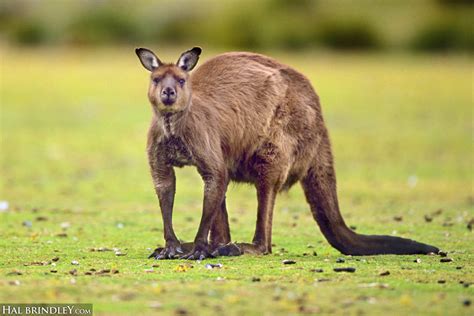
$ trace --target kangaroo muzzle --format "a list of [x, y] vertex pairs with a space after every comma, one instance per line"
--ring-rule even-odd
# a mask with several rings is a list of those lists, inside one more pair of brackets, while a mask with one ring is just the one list
[[174, 104], [177, 98], [177, 94], [175, 89], [170, 87], [167, 87], [163, 88], [160, 94], [160, 98], [163, 104], [167, 106], [170, 106]]

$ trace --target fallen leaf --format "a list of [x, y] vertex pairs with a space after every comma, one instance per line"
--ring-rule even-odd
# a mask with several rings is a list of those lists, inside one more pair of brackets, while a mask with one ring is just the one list
[[92, 252], [101, 252], [112, 251], [112, 249], [104, 247], [101, 247], [97, 248], [90, 248], [89, 250]]
[[18, 270], [14, 270], [6, 274], [9, 275], [23, 275], [23, 272], [22, 272]]
[[187, 272], [190, 268], [194, 267], [192, 265], [188, 264], [180, 264], [174, 268], [174, 271], [179, 272]]
[[352, 273], [356, 271], [356, 269], [352, 267], [342, 267], [340, 268], [334, 268], [333, 271], [338, 272], [347, 272]]
[[471, 231], [473, 230], [474, 222], [474, 218], [470, 220], [467, 225], [468, 230]]
[[43, 266], [48, 265], [52, 262], [45, 261], [39, 262], [41, 261], [34, 261], [36, 262], [24, 263], [24, 266]]
[[179, 308], [175, 311], [176, 315], [182, 315], [180, 316], [187, 315], [188, 315], [188, 311], [186, 309], [182, 308]]

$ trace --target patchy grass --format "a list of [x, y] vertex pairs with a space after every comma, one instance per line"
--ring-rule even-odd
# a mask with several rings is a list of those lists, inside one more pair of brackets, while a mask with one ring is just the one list
[[[344, 264], [335, 261], [343, 256], [327, 244], [313, 220], [299, 187], [279, 197], [274, 215], [274, 254], [258, 257], [221, 258], [199, 262], [146, 260], [152, 248], [163, 244], [161, 221], [145, 158], [145, 136], [151, 112], [146, 99], [147, 76], [131, 49], [88, 51], [19, 51], [4, 47], [2, 52], [1, 113], [1, 199], [10, 202], [9, 210], [0, 213], [0, 302], [73, 302], [94, 303], [94, 310], [101, 314], [132, 313], [194, 314], [267, 315], [308, 313], [361, 314], [472, 314], [473, 308], [462, 303], [473, 298], [473, 266], [473, 237], [466, 224], [473, 218], [472, 167], [472, 59], [460, 56], [449, 57], [309, 54], [297, 55], [272, 54], [306, 74], [318, 90], [333, 142], [342, 211], [348, 223], [356, 226], [358, 232], [400, 235], [433, 244], [447, 251], [454, 262], [441, 263], [439, 256], [422, 256], [417, 264], [415, 256], [344, 257]], [[190, 168], [179, 170], [174, 224], [181, 239], [191, 241], [196, 231], [201, 212], [202, 184], [196, 172]], [[228, 199], [233, 240], [250, 241], [254, 229], [256, 202], [253, 188], [246, 186], [230, 186]], [[99, 247], [118, 248], [124, 256], [116, 256], [114, 251], [90, 251]], [[335, 273], [334, 267], [355, 267], [355, 273]], [[164, 60], [175, 60], [179, 51], [161, 53]], [[223, 263], [221, 269], [205, 269], [205, 263]], [[283, 266], [282, 259], [295, 259], [296, 264]], [[96, 273], [104, 269], [118, 270], [118, 273]], [[203, 60], [215, 53], [205, 52]]]

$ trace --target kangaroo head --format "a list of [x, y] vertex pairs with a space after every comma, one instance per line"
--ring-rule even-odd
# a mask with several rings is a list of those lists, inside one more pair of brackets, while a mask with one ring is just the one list
[[191, 85], [189, 81], [189, 72], [194, 68], [197, 63], [202, 50], [198, 47], [195, 47], [181, 54], [176, 64], [170, 63], [162, 63], [160, 60], [152, 51], [145, 48], [137, 48], [135, 51], [141, 62], [144, 67], [151, 72], [150, 83], [148, 91], [148, 97], [155, 110], [159, 112], [177, 112], [185, 110], [189, 103], [191, 96]]

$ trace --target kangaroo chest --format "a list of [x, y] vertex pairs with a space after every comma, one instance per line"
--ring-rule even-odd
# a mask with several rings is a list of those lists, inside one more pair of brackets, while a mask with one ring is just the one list
[[162, 140], [162, 149], [163, 149], [161, 154], [165, 155], [167, 164], [178, 167], [182, 167], [186, 165], [193, 165], [193, 158], [191, 152], [181, 138], [177, 136], [173, 135], [169, 135]]

